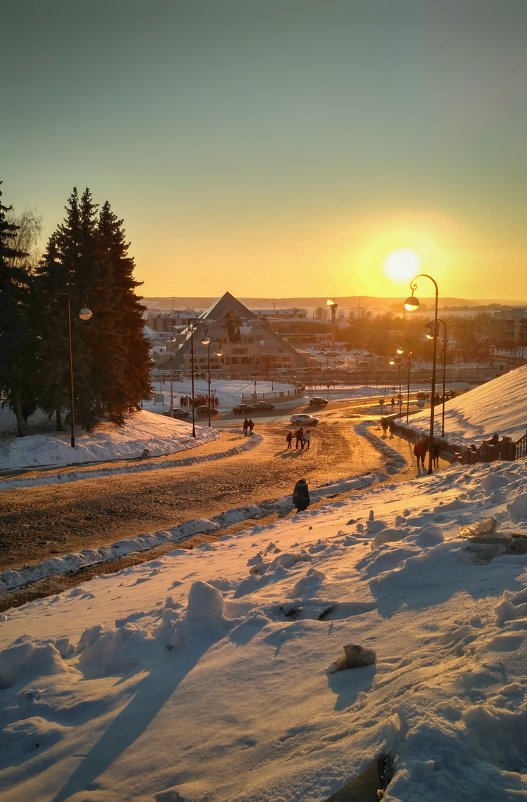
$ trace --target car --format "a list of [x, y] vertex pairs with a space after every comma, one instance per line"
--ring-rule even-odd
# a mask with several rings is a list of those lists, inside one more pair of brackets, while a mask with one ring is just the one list
[[181, 409], [175, 408], [172, 410], [165, 413], [167, 416], [182, 419], [190, 417], [190, 412], [186, 409]]
[[328, 403], [328, 399], [326, 399], [322, 397], [312, 397], [309, 401], [309, 407], [326, 406]]
[[[206, 405], [201, 405], [196, 407], [196, 414], [199, 416], [208, 416], [209, 412], [209, 407]], [[214, 416], [218, 414], [218, 410], [211, 406], [210, 411], [210, 416]]]
[[271, 402], [265, 401], [258, 401], [254, 406], [254, 411], [261, 411], [272, 410], [276, 407]]
[[255, 409], [254, 405], [242, 403], [233, 407], [232, 411], [237, 414], [244, 414], [249, 413], [254, 411]]
[[290, 422], [294, 424], [307, 425], [313, 426], [319, 423], [319, 418], [313, 416], [308, 414], [295, 414], [290, 417]]

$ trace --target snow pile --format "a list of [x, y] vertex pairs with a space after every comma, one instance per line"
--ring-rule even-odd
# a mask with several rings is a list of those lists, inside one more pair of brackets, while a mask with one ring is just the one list
[[129, 418], [123, 427], [117, 428], [109, 424], [99, 426], [91, 433], [82, 433], [76, 439], [75, 449], [70, 446], [70, 434], [66, 432], [32, 435], [0, 441], [0, 469], [11, 470], [24, 467], [56, 466], [87, 463], [107, 460], [140, 458], [146, 448], [151, 458], [187, 449], [218, 437], [217, 431], [211, 428], [196, 426], [196, 439], [192, 436], [191, 425], [184, 421], [154, 414], [146, 410], [141, 410]]
[[[127, 799], [190, 802], [324, 801], [383, 752], [392, 756], [394, 775], [384, 798], [390, 802], [415, 802], [482, 798], [498, 801], [527, 796], [527, 705], [524, 670], [527, 653], [527, 556], [496, 548], [482, 554], [466, 535], [489, 528], [477, 523], [494, 520], [493, 541], [513, 532], [527, 537], [527, 475], [523, 462], [455, 468], [406, 483], [382, 486], [269, 525], [258, 525], [190, 551], [177, 549], [164, 557], [4, 613], [0, 637], [0, 798], [8, 800]], [[349, 643], [377, 653], [376, 664], [332, 673], [327, 670]]]

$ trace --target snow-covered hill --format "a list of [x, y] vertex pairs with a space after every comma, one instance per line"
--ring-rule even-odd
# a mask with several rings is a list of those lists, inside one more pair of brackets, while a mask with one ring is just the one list
[[[527, 365], [524, 365], [445, 403], [445, 437], [452, 443], [469, 444], [473, 442], [477, 445], [494, 434], [511, 436], [513, 440], [517, 440], [527, 432]], [[410, 425], [428, 434], [430, 413], [428, 408], [411, 417]], [[441, 406], [436, 406], [434, 431], [436, 436], [441, 436]], [[438, 384], [437, 390], [442, 390]]]

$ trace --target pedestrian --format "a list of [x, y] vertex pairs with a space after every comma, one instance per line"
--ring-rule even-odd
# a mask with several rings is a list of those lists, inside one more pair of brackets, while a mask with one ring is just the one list
[[383, 418], [381, 423], [382, 427], [383, 435], [383, 439], [386, 439], [387, 435], [388, 425], [388, 420], [385, 418]]
[[309, 429], [307, 429], [304, 434], [304, 441], [307, 448], [309, 451], [310, 446], [311, 434]]
[[392, 411], [393, 411], [395, 404], [395, 400], [393, 396], [391, 399], [391, 407]]
[[287, 450], [292, 448], [292, 444], [293, 436], [292, 432], [289, 430], [286, 435]]
[[249, 419], [248, 424], [249, 432], [250, 430], [250, 434], [252, 437], [254, 425], [254, 421], [251, 419]]
[[388, 427], [390, 434], [390, 439], [393, 439], [394, 422], [393, 419], [390, 419], [388, 423]]
[[431, 454], [432, 452], [432, 462], [434, 469], [438, 469], [439, 467], [440, 448], [440, 444], [438, 440], [434, 439], [432, 445]]
[[300, 448], [299, 447], [299, 444], [302, 443], [302, 448], [303, 446], [303, 428], [298, 428], [295, 433], [296, 449]]
[[249, 422], [247, 418], [245, 418], [244, 421], [243, 426], [243, 430], [244, 436], [247, 436], [249, 426]]
[[424, 461], [426, 453], [426, 448], [423, 437], [417, 440], [414, 446], [413, 452], [415, 457], [416, 457], [418, 470], [421, 466], [424, 470]]
[[293, 493], [293, 504], [296, 508], [298, 512], [306, 510], [310, 503], [310, 497], [307, 483], [305, 478], [300, 478], [295, 485]]

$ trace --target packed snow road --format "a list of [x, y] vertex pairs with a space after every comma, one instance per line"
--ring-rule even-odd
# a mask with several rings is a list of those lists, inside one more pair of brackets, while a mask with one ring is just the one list
[[[231, 508], [289, 495], [297, 479], [303, 475], [313, 487], [382, 467], [382, 457], [371, 445], [357, 434], [345, 412], [322, 415], [320, 424], [312, 430], [311, 449], [286, 449], [285, 437], [286, 427], [283, 421], [259, 422], [256, 430], [263, 440], [254, 448], [227, 458], [186, 465], [160, 469], [87, 479], [59, 485], [55, 484], [9, 490], [2, 493], [0, 515], [0, 570], [41, 560], [50, 556], [110, 543], [123, 537], [175, 526], [190, 519], [209, 517]], [[243, 441], [243, 434], [225, 433], [221, 436], [226, 450]], [[205, 452], [213, 447], [208, 444], [194, 451]], [[181, 458], [188, 458], [188, 451]]]

